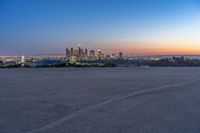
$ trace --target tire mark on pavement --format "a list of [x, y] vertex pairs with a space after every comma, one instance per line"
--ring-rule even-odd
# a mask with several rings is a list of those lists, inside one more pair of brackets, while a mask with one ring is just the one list
[[58, 120], [48, 124], [42, 127], [32, 131], [27, 132], [30, 133], [38, 133], [54, 127], [60, 124], [61, 124], [66, 121], [72, 119], [70, 118], [76, 117], [82, 114], [94, 109], [102, 106], [105, 105], [109, 104], [113, 102], [122, 100], [130, 97], [144, 95], [142, 94], [146, 94], [156, 91], [161, 90], [166, 88], [178, 86], [188, 84], [193, 82], [200, 81], [200, 79], [193, 79], [193, 80], [181, 82], [173, 84], [161, 86], [162, 87], [151, 88], [153, 89], [144, 90], [136, 92], [131, 93], [123, 96], [113, 98], [97, 104], [87, 107], [84, 109], [77, 111]]

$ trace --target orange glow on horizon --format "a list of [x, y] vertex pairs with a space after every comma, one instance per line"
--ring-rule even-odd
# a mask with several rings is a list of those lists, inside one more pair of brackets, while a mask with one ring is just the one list
[[106, 45], [110, 47], [106, 48], [105, 47], [105, 51], [110, 52], [117, 52], [121, 51], [128, 55], [179, 55], [188, 54], [199, 55], [200, 53], [200, 44], [167, 44], [169, 45], [164, 44], [148, 43], [123, 43], [117, 44], [115, 43], [115, 48], [112, 48], [112, 46], [114, 46], [114, 44], [112, 45], [108, 45], [110, 44]]

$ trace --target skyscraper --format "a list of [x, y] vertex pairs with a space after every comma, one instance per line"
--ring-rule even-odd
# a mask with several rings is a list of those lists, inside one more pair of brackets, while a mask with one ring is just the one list
[[85, 48], [85, 52], [84, 55], [85, 53], [85, 58], [89, 57], [88, 56], [88, 49]]
[[74, 49], [72, 48], [70, 48], [70, 56], [72, 57], [74, 54]]
[[70, 59], [71, 53], [70, 54], [70, 49], [68, 48], [66, 48], [66, 58], [69, 59]]
[[90, 50], [90, 58], [91, 60], [95, 60], [96, 59], [95, 56], [95, 51], [94, 50]]
[[81, 45], [79, 43], [78, 48], [78, 58], [81, 58]]
[[123, 53], [121, 52], [119, 52], [119, 59], [122, 59], [123, 57]]
[[80, 55], [79, 59], [80, 58], [81, 60], [84, 59], [84, 51], [85, 50], [81, 49]]
[[103, 51], [99, 50], [97, 52], [97, 57], [100, 61], [101, 58], [102, 60], [104, 56]]
[[73, 50], [73, 56], [77, 58], [78, 56], [78, 50]]

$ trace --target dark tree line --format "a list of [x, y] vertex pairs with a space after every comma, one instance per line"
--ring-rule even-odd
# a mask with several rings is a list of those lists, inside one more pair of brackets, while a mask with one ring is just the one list
[[[200, 60], [198, 59], [191, 59], [183, 57], [173, 57], [171, 58], [166, 58], [158, 60], [139, 59], [135, 60], [122, 59], [104, 60], [86, 61], [82, 61], [77, 64], [71, 64], [68, 62], [59, 61], [55, 62], [49, 61], [51, 62], [43, 62], [35, 66], [37, 68], [59, 67], [109, 67], [126, 66], [130, 66], [141, 67], [145, 66], [154, 67], [200, 67]], [[23, 67], [27, 68], [32, 67], [34, 66], [29, 66], [28, 64], [24, 64], [22, 67], [22, 64], [12, 63], [8, 64], [3, 62], [4, 61], [0, 61], [0, 68], [19, 68]]]
[[158, 67], [200, 67], [200, 60], [198, 59], [191, 59], [183, 57], [172, 57], [174, 58], [169, 58], [158, 60], [145, 60], [138, 63], [139, 66], [143, 66]]

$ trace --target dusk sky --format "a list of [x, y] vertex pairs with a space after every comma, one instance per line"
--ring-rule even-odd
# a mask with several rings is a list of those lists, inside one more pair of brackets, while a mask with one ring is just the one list
[[118, 51], [122, 51], [127, 54], [137, 55], [158, 54], [200, 54], [200, 0], [0, 0], [0, 55], [27, 55], [43, 53], [64, 53], [66, 47], [76, 47], [79, 43], [84, 47], [97, 49], [101, 49], [108, 53]]

